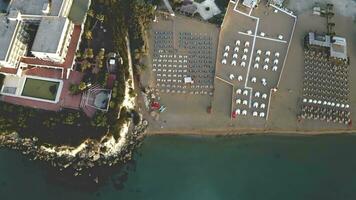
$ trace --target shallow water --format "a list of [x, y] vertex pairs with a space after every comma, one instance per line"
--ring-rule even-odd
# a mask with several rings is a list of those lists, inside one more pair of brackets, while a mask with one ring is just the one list
[[286, 137], [274, 136], [247, 136], [223, 138], [203, 137], [183, 137], [155, 136], [147, 138], [136, 156], [137, 163], [136, 170], [130, 172], [124, 189], [120, 192], [114, 188], [110, 181], [96, 192], [82, 192], [47, 182], [45, 170], [40, 164], [28, 161], [21, 155], [12, 151], [0, 150], [0, 200], [25, 199], [84, 199], [89, 200], [94, 199], [159, 200], [168, 199], [172, 200], [189, 199], [200, 200], [233, 199], [252, 200], [256, 199], [273, 200], [301, 200], [315, 199], [332, 200], [356, 199], [356, 155], [356, 136], [344, 135], [342, 136], [290, 136]]

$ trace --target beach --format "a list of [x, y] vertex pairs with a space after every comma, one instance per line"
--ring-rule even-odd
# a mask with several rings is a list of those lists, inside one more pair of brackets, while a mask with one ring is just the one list
[[[231, 95], [231, 89], [229, 85], [215, 79], [214, 86], [214, 97], [184, 95], [178, 94], [161, 94], [161, 102], [167, 107], [167, 111], [159, 115], [159, 120], [154, 120], [147, 115], [150, 123], [148, 134], [191, 134], [214, 135], [226, 135], [255, 133], [269, 133], [283, 134], [287, 133], [296, 134], [318, 134], [355, 132], [356, 125], [348, 126], [344, 124], [330, 123], [314, 120], [306, 120], [298, 121], [297, 116], [300, 111], [301, 103], [304, 68], [303, 41], [306, 34], [311, 31], [326, 32], [326, 19], [319, 16], [312, 15], [312, 7], [315, 1], [306, 3], [303, 1], [289, 1], [286, 7], [294, 11], [297, 18], [295, 29], [291, 42], [288, 54], [278, 87], [278, 91], [271, 94], [270, 106], [268, 120], [231, 120], [230, 115], [230, 104], [226, 99]], [[356, 33], [356, 26], [354, 17], [356, 13], [354, 1], [335, 1], [335, 16], [332, 18], [336, 25], [335, 28], [336, 34], [347, 39], [347, 49], [350, 60], [350, 77], [354, 77], [356, 73], [355, 65], [356, 61], [356, 39], [354, 36]], [[354, 115], [356, 108], [356, 82], [349, 77], [350, 89], [350, 97], [351, 117], [352, 121], [356, 121], [356, 115]], [[212, 113], [208, 114], [207, 109], [208, 105], [213, 105]], [[224, 30], [220, 29], [220, 33]]]

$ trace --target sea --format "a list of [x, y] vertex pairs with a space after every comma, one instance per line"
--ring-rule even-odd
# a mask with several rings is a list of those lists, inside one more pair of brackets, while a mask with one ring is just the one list
[[252, 135], [244, 136], [215, 137], [179, 136], [147, 136], [143, 144], [135, 153], [135, 166], [129, 171], [123, 188], [117, 189], [110, 179], [94, 190], [86, 191], [53, 181], [48, 174], [48, 169], [39, 162], [30, 161], [24, 156], [17, 152], [4, 149], [0, 150], [0, 200], [106, 200], [251, 200], [356, 200], [356, 135], [348, 135], [293, 136]]

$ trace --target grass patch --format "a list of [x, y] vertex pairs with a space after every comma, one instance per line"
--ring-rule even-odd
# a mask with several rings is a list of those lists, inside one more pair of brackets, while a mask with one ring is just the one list
[[26, 78], [26, 81], [22, 92], [22, 96], [24, 96], [42, 99], [54, 101], [56, 98], [58, 90], [59, 84], [59, 82], [53, 81], [34, 79], [30, 78]]

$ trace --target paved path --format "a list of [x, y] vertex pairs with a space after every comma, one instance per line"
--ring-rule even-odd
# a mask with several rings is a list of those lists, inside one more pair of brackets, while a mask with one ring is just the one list
[[174, 12], [168, 0], [163, 0], [165, 5], [167, 8], [169, 12], [172, 16], [175, 16]]

